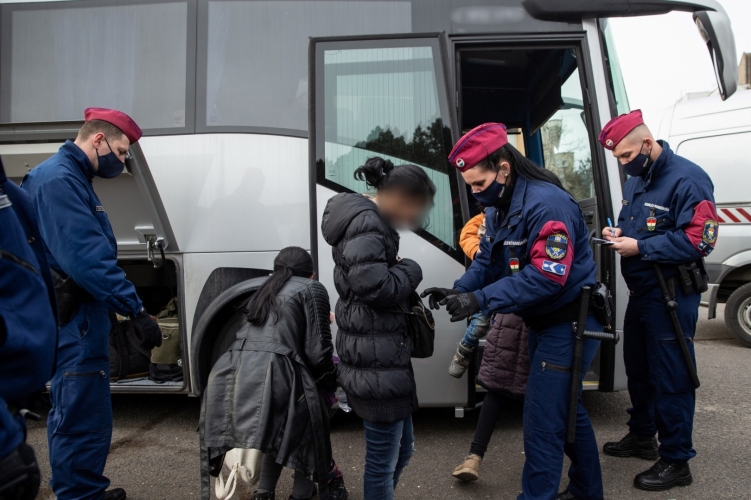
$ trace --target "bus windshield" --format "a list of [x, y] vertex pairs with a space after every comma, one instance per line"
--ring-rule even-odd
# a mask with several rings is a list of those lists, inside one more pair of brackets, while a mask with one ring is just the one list
[[628, 113], [630, 109], [624, 81], [614, 41], [612, 30], [607, 19], [601, 19], [600, 26], [603, 36], [605, 52], [605, 61], [608, 72], [608, 82], [614, 98], [618, 115]]

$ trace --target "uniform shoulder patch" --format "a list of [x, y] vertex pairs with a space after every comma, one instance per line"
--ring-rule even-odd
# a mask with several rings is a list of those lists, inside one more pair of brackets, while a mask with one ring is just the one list
[[712, 245], [716, 242], [717, 236], [717, 221], [709, 219], [705, 221], [703, 231], [702, 240], [708, 244]]
[[567, 266], [561, 263], [557, 262], [547, 261], [543, 261], [542, 270], [549, 273], [555, 274], [560, 276], [564, 276], [566, 274]]
[[562, 233], [555, 233], [547, 237], [545, 249], [546, 255], [553, 260], [560, 260], [564, 259], [567, 253], [568, 243], [568, 237]]

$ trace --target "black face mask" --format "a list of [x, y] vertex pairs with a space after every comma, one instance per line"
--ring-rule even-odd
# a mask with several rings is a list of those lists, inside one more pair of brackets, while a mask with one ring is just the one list
[[649, 165], [651, 150], [646, 154], [642, 153], [644, 145], [644, 140], [643, 142], [640, 151], [632, 160], [627, 163], [622, 165], [624, 172], [630, 176], [640, 176], [644, 174]]
[[113, 151], [106, 138], [104, 139], [111, 151], [107, 154], [100, 157], [98, 150], [97, 151], [98, 166], [97, 175], [103, 178], [113, 178], [119, 176], [122, 172], [125, 166], [125, 164], [119, 160], [118, 156]]

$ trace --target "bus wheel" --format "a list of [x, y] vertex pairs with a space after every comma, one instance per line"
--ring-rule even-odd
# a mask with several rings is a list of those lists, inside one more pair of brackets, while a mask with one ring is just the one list
[[747, 283], [734, 291], [727, 300], [725, 311], [725, 322], [731, 329], [740, 342], [747, 347], [751, 347], [751, 283]]
[[211, 359], [211, 367], [226, 352], [236, 339], [236, 334], [242, 326], [245, 319], [244, 308], [242, 308], [229, 317], [229, 318], [222, 327], [214, 341]]

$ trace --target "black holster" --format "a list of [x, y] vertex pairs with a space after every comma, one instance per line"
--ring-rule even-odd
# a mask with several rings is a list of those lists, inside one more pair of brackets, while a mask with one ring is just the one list
[[58, 326], [63, 327], [73, 320], [77, 313], [83, 303], [94, 301], [93, 297], [70, 277], [64, 277], [54, 270], [51, 269], [55, 288], [58, 310]]
[[677, 265], [678, 275], [678, 281], [683, 289], [684, 294], [696, 293], [700, 294], [708, 291], [708, 275], [706, 271], [704, 259], [689, 263]]

